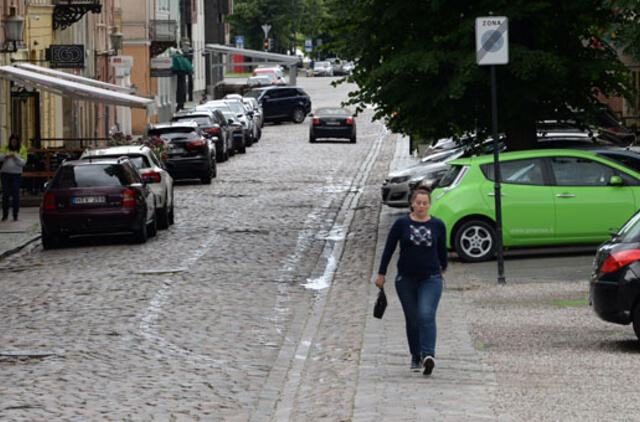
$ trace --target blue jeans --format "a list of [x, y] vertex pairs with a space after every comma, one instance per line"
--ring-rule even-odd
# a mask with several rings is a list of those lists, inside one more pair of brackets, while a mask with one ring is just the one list
[[13, 199], [12, 203], [13, 207], [13, 218], [17, 219], [19, 207], [19, 194], [21, 183], [21, 174], [17, 174], [5, 173], [1, 173], [2, 193], [2, 215], [3, 219], [7, 219], [9, 212], [9, 201], [10, 195]]
[[422, 278], [411, 278], [398, 275], [395, 281], [396, 290], [403, 308], [406, 324], [406, 330], [410, 351], [413, 356], [435, 356], [435, 349], [437, 332], [436, 327], [436, 313], [443, 287], [443, 280], [441, 274], [435, 274]]

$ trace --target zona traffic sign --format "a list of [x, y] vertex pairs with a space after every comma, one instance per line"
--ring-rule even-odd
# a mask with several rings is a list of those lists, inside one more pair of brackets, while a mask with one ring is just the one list
[[475, 26], [476, 34], [476, 57], [478, 65], [495, 65], [506, 64], [509, 62], [508, 51], [508, 18], [503, 16], [492, 16], [488, 17], [477, 17]]

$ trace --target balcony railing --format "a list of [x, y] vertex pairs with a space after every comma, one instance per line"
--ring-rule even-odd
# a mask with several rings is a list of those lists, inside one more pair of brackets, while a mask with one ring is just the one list
[[97, 13], [101, 13], [101, 0], [52, 0], [51, 3], [55, 6], [53, 16], [53, 25], [54, 29], [59, 29], [63, 30], [81, 19], [87, 12]]

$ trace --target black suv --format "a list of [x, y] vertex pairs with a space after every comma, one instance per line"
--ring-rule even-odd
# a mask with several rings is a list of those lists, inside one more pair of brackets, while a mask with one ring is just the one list
[[211, 140], [203, 135], [196, 122], [190, 121], [179, 123], [151, 125], [147, 131], [148, 136], [159, 136], [170, 143], [170, 147], [167, 153], [168, 157], [166, 164], [168, 172], [175, 179], [199, 178], [205, 184], [210, 184], [212, 179], [217, 175], [215, 146]]
[[219, 110], [199, 110], [191, 109], [189, 110], [184, 110], [174, 113], [172, 118], [172, 122], [182, 122], [195, 121], [198, 125], [199, 129], [203, 132], [204, 136], [210, 139], [214, 142], [216, 151], [216, 161], [221, 162], [225, 161], [230, 157], [231, 143], [231, 129], [226, 119]]
[[288, 86], [280, 87], [271, 87], [259, 88], [250, 90], [245, 96], [256, 98], [262, 107], [264, 114], [264, 121], [292, 121], [296, 123], [302, 123], [307, 115], [311, 112], [311, 100], [308, 94], [300, 88]]

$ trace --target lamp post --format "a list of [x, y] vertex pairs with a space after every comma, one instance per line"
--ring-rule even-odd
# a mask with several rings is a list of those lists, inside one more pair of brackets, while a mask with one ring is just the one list
[[5, 46], [6, 51], [14, 52], [17, 51], [17, 43], [22, 42], [22, 34], [24, 26], [24, 18], [16, 15], [16, 9], [14, 5], [10, 9], [10, 15], [6, 18], [4, 22], [6, 31], [6, 41], [11, 43], [11, 48], [7, 48], [7, 46]]
[[111, 46], [115, 51], [115, 55], [117, 55], [119, 50], [122, 48], [123, 34], [119, 32], [117, 27], [114, 26], [110, 35], [109, 36], [111, 44]]

